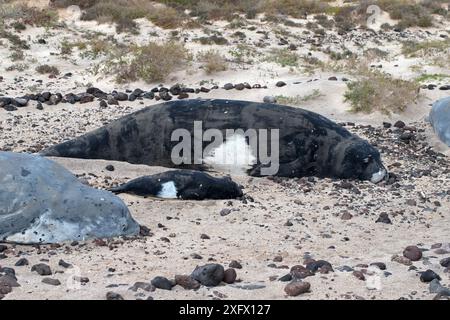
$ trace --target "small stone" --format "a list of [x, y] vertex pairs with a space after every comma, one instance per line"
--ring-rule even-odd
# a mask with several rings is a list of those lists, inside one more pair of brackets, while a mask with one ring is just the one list
[[417, 261], [421, 259], [422, 257], [422, 253], [420, 249], [416, 246], [410, 246], [406, 247], [403, 253], [403, 256], [411, 260], [412, 261]]
[[115, 167], [112, 165], [108, 165], [104, 168], [108, 171], [112, 171], [111, 172], [115, 170]]
[[224, 269], [222, 265], [216, 264], [209, 264], [202, 266], [197, 266], [191, 275], [195, 280], [199, 281], [202, 285], [209, 286], [217, 286], [224, 278]]
[[35, 271], [40, 275], [43, 276], [51, 275], [52, 273], [52, 272], [49, 266], [45, 264], [41, 263], [39, 264], [33, 265], [31, 269], [32, 272]]
[[277, 256], [275, 256], [273, 260], [275, 262], [282, 262], [283, 261], [283, 257], [279, 255]]
[[349, 220], [353, 218], [353, 215], [351, 214], [347, 211], [346, 211], [342, 214], [341, 219], [341, 220], [345, 220], [343, 221]]
[[236, 269], [230, 268], [226, 270], [225, 269], [223, 281], [228, 284], [230, 284], [234, 283], [237, 277], [237, 274], [235, 270]]
[[411, 260], [405, 257], [397, 255], [395, 255], [390, 259], [393, 261], [407, 266], [411, 266], [412, 264]]
[[287, 274], [283, 276], [278, 279], [279, 281], [283, 282], [287, 282], [292, 280], [293, 278], [291, 274]]
[[331, 81], [337, 81], [338, 80], [337, 77], [333, 76], [331, 77], [329, 77], [328, 80]]
[[450, 257], [446, 258], [445, 258], [440, 261], [440, 265], [444, 267], [449, 268], [450, 266]]
[[89, 282], [90, 281], [89, 278], [85, 277], [75, 276], [74, 275], [73, 280], [82, 283], [80, 284], [85, 284]]
[[22, 258], [18, 260], [15, 264], [15, 266], [24, 266], [29, 265], [29, 261], [25, 258]]
[[394, 127], [399, 128], [400, 128], [400, 129], [405, 127], [407, 125], [402, 121], [397, 121], [394, 125]]
[[225, 208], [221, 210], [220, 213], [221, 216], [226, 216], [230, 214], [231, 213], [231, 209], [227, 208]]
[[357, 279], [361, 280], [365, 280], [365, 278], [364, 274], [360, 271], [355, 271], [352, 273]]
[[164, 277], [158, 276], [151, 280], [151, 284], [156, 288], [166, 290], [171, 290], [173, 286], [172, 282], [166, 278]]
[[113, 292], [109, 291], [111, 292], [107, 292], [106, 297], [107, 300], [124, 300], [124, 299], [120, 294]]
[[144, 282], [136, 282], [133, 286], [128, 289], [134, 292], [137, 292], [139, 288], [140, 289], [141, 289], [148, 292], [154, 291], [155, 289], [152, 284]]
[[392, 224], [392, 222], [387, 213], [380, 213], [380, 214], [377, 220], [376, 219], [376, 223], [379, 223]]
[[285, 286], [284, 290], [288, 296], [297, 296], [301, 294], [303, 294], [309, 291], [310, 287], [310, 283], [301, 281], [294, 280]]
[[49, 278], [45, 278], [42, 280], [42, 284], [43, 283], [50, 285], [57, 286], [61, 285], [61, 282], [57, 279]]
[[206, 239], [210, 239], [210, 237], [206, 234], [201, 234], [200, 238], [206, 240]]
[[227, 83], [222, 87], [226, 90], [230, 90], [234, 88], [234, 85], [230, 83]]
[[278, 81], [276, 84], [276, 87], [283, 87], [287, 85], [286, 83], [282, 81]]
[[424, 272], [421, 273], [420, 277], [420, 281], [423, 282], [427, 283], [432, 281], [435, 279], [437, 279], [439, 282], [441, 279], [441, 277], [433, 271], [429, 269]]
[[230, 268], [238, 269], [242, 269], [242, 265], [237, 261], [236, 260], [232, 260], [229, 265]]
[[371, 263], [370, 266], [375, 266], [379, 268], [381, 270], [386, 270], [386, 266], [385, 263], [379, 262], [373, 262], [375, 263]]
[[333, 271], [332, 265], [328, 262], [324, 260], [320, 260], [316, 261], [310, 262], [306, 264], [306, 268], [312, 272], [315, 273], [318, 271], [320, 271], [322, 273], [328, 273], [329, 271]]
[[58, 265], [64, 268], [68, 268], [72, 267], [72, 265], [68, 263], [61, 259], [60, 259], [58, 263]]
[[196, 290], [196, 289], [200, 288], [200, 283], [188, 275], [176, 275], [175, 278], [175, 283], [180, 286], [187, 290]]

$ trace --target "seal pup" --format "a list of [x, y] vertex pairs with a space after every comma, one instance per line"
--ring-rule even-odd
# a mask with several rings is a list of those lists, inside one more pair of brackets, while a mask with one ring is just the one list
[[[105, 126], [74, 139], [43, 150], [40, 154], [48, 156], [125, 161], [130, 163], [198, 170], [210, 170], [223, 171], [223, 163], [219, 163], [222, 156], [230, 153], [238, 158], [234, 165], [237, 170], [252, 176], [261, 176], [268, 175], [290, 177], [314, 176], [335, 178], [369, 180], [376, 184], [388, 176], [378, 150], [364, 140], [354, 135], [338, 124], [316, 113], [302, 109], [274, 104], [219, 99], [209, 100], [190, 100], [173, 101], [144, 108], [121, 118]], [[189, 161], [174, 163], [173, 152], [180, 143], [174, 140], [173, 134], [181, 131], [180, 136], [194, 142], [187, 152]], [[205, 137], [209, 129], [228, 137], [221, 144], [210, 149], [211, 136]], [[266, 162], [263, 156], [261, 145], [266, 145], [266, 151], [276, 155], [276, 161]], [[251, 131], [256, 132], [258, 142], [257, 151], [251, 143], [247, 132]], [[201, 138], [196, 135], [198, 122], [205, 134]], [[269, 174], [261, 172], [271, 167], [275, 163], [276, 171]], [[226, 135], [229, 130], [236, 132], [231, 136]], [[196, 144], [200, 139], [200, 148]]]
[[167, 199], [199, 200], [212, 199], [233, 199], [241, 197], [243, 194], [240, 186], [233, 181], [228, 177], [216, 178], [206, 173], [197, 171], [187, 170], [173, 170], [149, 176], [145, 176], [134, 179], [122, 185], [108, 190], [117, 193], [131, 193], [140, 196], [152, 196]]

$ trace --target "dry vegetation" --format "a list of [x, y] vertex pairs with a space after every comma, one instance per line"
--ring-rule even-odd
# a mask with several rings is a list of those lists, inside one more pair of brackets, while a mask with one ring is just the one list
[[359, 75], [359, 80], [346, 83], [348, 87], [344, 95], [345, 101], [350, 103], [352, 112], [360, 112], [369, 113], [374, 111], [378, 111], [385, 114], [400, 113], [405, 110], [408, 106], [416, 101], [419, 95], [417, 83], [400, 79], [396, 79], [384, 73], [377, 70], [370, 70], [362, 64], [356, 67], [359, 70], [354, 73]]
[[121, 48], [110, 54], [105, 63], [106, 67], [105, 71], [110, 74], [114, 74], [118, 83], [141, 80], [141, 79], [149, 83], [164, 81], [169, 74], [179, 69], [186, 68], [191, 57], [187, 49], [181, 44], [173, 42], [169, 42], [163, 44], [151, 43], [141, 46], [136, 46]]
[[216, 50], [211, 50], [213, 49], [209, 50], [198, 53], [197, 58], [197, 59], [201, 64], [207, 75], [223, 71], [226, 71], [228, 68], [228, 64], [225, 58]]

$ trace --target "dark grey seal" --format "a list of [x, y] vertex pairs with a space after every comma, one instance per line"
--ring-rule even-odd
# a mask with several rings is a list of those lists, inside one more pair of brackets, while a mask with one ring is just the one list
[[[186, 130], [193, 141], [197, 141], [195, 134], [195, 122], [200, 122], [203, 130], [216, 129], [226, 137], [227, 130], [254, 130], [258, 132], [258, 141], [264, 141], [263, 130], [269, 130], [266, 141], [267, 154], [274, 150], [278, 152], [278, 169], [273, 175], [288, 177], [297, 177], [310, 176], [369, 180], [376, 183], [382, 180], [387, 173], [382, 163], [379, 152], [366, 141], [352, 134], [343, 127], [316, 113], [297, 108], [272, 104], [216, 99], [218, 100], [187, 100], [170, 102], [148, 107], [119, 119], [103, 127], [79, 137], [44, 150], [41, 154], [47, 156], [115, 160], [133, 163], [200, 170], [220, 168], [216, 154], [226, 154], [233, 150], [236, 158], [246, 154], [247, 163], [241, 166], [245, 173], [254, 176], [261, 176], [263, 170], [271, 165], [263, 161], [261, 150], [250, 149], [248, 136], [236, 134], [214, 149], [212, 155], [206, 156], [197, 154], [194, 142], [190, 154], [194, 154], [193, 161], [181, 164], [173, 160], [173, 151], [180, 141], [173, 141], [172, 135], [176, 129]], [[210, 142], [203, 140], [201, 147], [205, 152]], [[278, 136], [271, 134], [278, 129]]]
[[129, 236], [138, 235], [140, 227], [131, 216], [127, 207], [122, 200], [110, 192], [96, 189], [84, 185], [70, 172], [58, 164], [48, 159], [33, 155], [7, 152], [0, 152], [0, 241], [28, 244], [39, 243], [54, 243], [66, 241], [83, 240], [91, 238], [107, 238], [125, 235]]
[[109, 189], [115, 193], [132, 193], [141, 196], [153, 196], [161, 198], [172, 199], [178, 198], [185, 200], [223, 199], [234, 199], [243, 196], [241, 187], [233, 181], [229, 177], [217, 178], [203, 172], [188, 170], [173, 170], [154, 175], [141, 177], [130, 181], [120, 186]]
[[442, 142], [443, 141], [446, 145], [450, 146], [450, 96], [436, 101], [433, 105], [429, 117], [430, 123], [431, 123], [436, 133]]

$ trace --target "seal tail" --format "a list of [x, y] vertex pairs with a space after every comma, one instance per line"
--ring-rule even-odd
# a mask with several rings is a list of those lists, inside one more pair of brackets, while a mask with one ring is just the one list
[[91, 133], [86, 134], [80, 137], [50, 147], [43, 150], [38, 154], [41, 156], [47, 156], [71, 158], [94, 159], [104, 158], [109, 160], [109, 156], [111, 153], [109, 149], [109, 135], [108, 130], [102, 128]]

